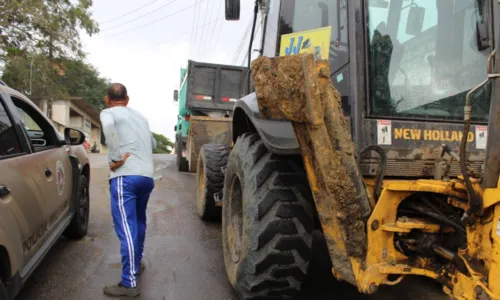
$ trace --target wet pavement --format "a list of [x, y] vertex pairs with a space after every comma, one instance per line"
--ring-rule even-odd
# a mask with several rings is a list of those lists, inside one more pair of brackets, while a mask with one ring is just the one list
[[[178, 173], [175, 164], [175, 157], [171, 155], [156, 155], [155, 160], [157, 182], [148, 206], [148, 225], [145, 254], [146, 270], [139, 280], [141, 295], [134, 299], [161, 300], [214, 300], [237, 299], [226, 277], [222, 255], [220, 224], [203, 222], [197, 216], [195, 198], [195, 179], [192, 174]], [[91, 200], [91, 212], [88, 236], [80, 241], [69, 241], [62, 238], [49, 253], [24, 287], [17, 299], [24, 300], [72, 299], [77, 300], [91, 300], [110, 299], [102, 294], [102, 285], [117, 283], [120, 278], [120, 268], [119, 243], [114, 232], [110, 211], [106, 163], [106, 156], [93, 154], [91, 158], [92, 165], [90, 194]], [[312, 267], [301, 296], [298, 300], [315, 299], [321, 300], [325, 299], [447, 299], [441, 291], [439, 285], [425, 279], [417, 278], [405, 279], [399, 286], [382, 288], [375, 296], [359, 295], [355, 289], [349, 285], [336, 282], [328, 271], [318, 262]]]

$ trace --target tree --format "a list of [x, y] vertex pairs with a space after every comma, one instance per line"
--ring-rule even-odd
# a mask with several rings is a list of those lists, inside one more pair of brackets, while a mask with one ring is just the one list
[[67, 95], [68, 91], [61, 82], [61, 77], [66, 71], [66, 63], [70, 60], [79, 61], [84, 58], [79, 32], [81, 29], [91, 36], [99, 31], [98, 25], [92, 18], [90, 11], [92, 0], [76, 0], [72, 1], [66, 0], [5, 0], [0, 2], [0, 64], [5, 66], [4, 72], [11, 81], [12, 86], [32, 95], [47, 97], [50, 105], [53, 99]]
[[64, 58], [58, 60], [58, 66], [57, 71], [53, 74], [49, 71], [50, 67], [46, 58], [42, 55], [36, 55], [31, 59], [22, 56], [12, 57], [8, 60], [3, 73], [2, 79], [10, 86], [15, 89], [27, 94], [39, 97], [45, 97], [62, 98], [70, 96], [82, 97], [98, 111], [104, 109], [105, 105], [103, 100], [106, 94], [106, 90], [110, 82], [108, 79], [100, 77], [98, 72], [92, 65], [88, 64], [81, 60]]
[[156, 140], [157, 144], [156, 150], [155, 148], [152, 153], [163, 154], [171, 154], [174, 147], [174, 143], [169, 140], [170, 139], [161, 134], [155, 133], [153, 131], [153, 135]]
[[87, 34], [92, 35], [99, 32], [98, 24], [92, 19], [90, 11], [92, 0], [80, 0], [76, 1], [60, 0], [5, 0], [0, 2], [0, 57], [3, 61], [10, 56], [17, 56], [32, 53], [46, 55], [49, 59], [65, 57], [83, 57], [82, 47], [78, 30], [83, 29]]

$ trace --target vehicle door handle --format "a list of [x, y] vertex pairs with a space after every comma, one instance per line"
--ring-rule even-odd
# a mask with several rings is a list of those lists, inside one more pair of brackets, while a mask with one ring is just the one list
[[52, 171], [48, 168], [46, 168], [45, 171], [45, 176], [48, 177], [52, 176]]
[[0, 185], [0, 198], [2, 198], [10, 194], [10, 189], [2, 185]]

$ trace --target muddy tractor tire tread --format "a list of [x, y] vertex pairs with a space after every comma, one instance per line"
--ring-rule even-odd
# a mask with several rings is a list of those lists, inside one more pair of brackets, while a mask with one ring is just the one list
[[[198, 189], [197, 198], [198, 196], [197, 203], [199, 216], [204, 220], [209, 221], [220, 219], [221, 215], [221, 208], [216, 206], [215, 203], [214, 194], [215, 194], [223, 190], [224, 180], [224, 174], [221, 168], [226, 167], [230, 151], [225, 145], [213, 144], [206, 144], [201, 147], [198, 158], [197, 169], [197, 185]], [[203, 186], [199, 186], [202, 179], [204, 183]]]
[[[241, 258], [235, 267], [235, 263], [231, 261], [231, 255], [224, 244], [224, 258], [229, 278], [234, 288], [243, 299], [292, 299], [297, 296], [305, 279], [311, 255], [313, 222], [313, 203], [312, 196], [305, 173], [293, 158], [280, 156], [270, 153], [257, 134], [243, 134], [237, 141], [230, 155], [225, 179], [223, 217], [223, 231], [230, 219], [228, 211], [228, 188], [232, 181], [231, 177], [237, 175], [242, 182], [243, 214], [247, 225], [243, 227], [243, 244], [246, 248], [241, 250]], [[227, 238], [223, 232], [223, 243], [228, 244]], [[230, 272], [231, 268], [236, 268], [237, 272]]]

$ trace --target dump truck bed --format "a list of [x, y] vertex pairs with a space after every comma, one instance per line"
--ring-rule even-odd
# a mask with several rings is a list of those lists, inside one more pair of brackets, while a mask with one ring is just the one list
[[232, 143], [231, 130], [231, 118], [206, 117], [202, 116], [192, 116], [190, 120], [191, 123], [188, 137], [187, 150], [187, 156], [189, 164], [189, 172], [196, 172], [196, 168], [198, 159], [198, 155], [203, 144], [220, 144], [230, 147]]
[[194, 111], [223, 111], [232, 114], [234, 103], [238, 99], [246, 94], [246, 87], [245, 82], [248, 75], [248, 68], [235, 66], [211, 64], [192, 61], [190, 60], [188, 64], [186, 107]]

